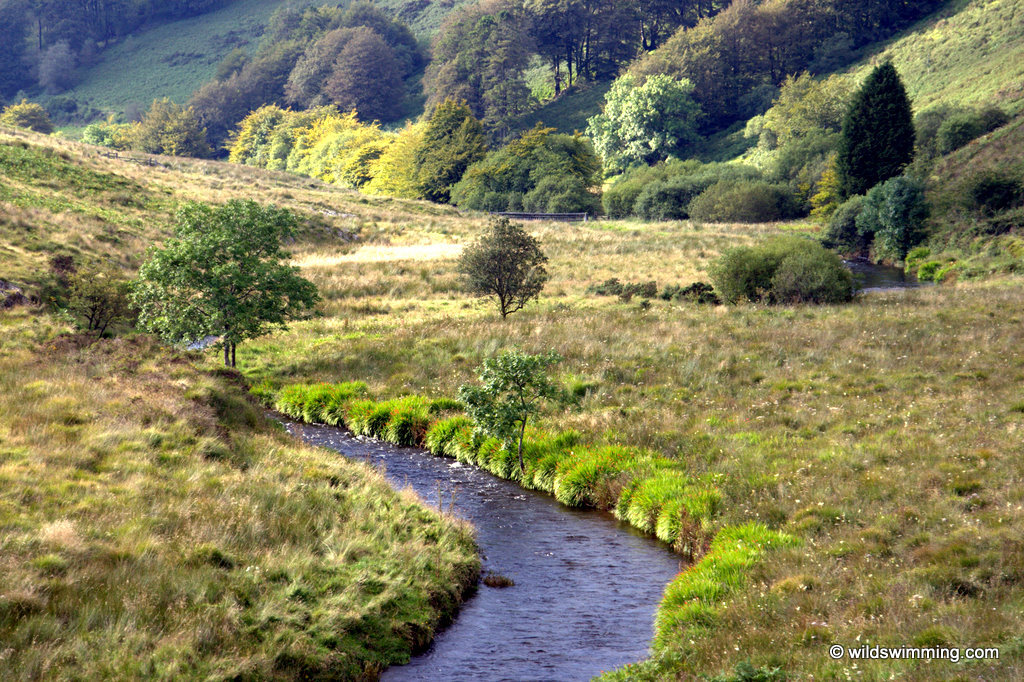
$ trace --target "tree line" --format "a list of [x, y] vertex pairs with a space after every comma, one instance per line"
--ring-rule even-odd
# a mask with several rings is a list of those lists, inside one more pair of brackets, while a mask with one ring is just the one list
[[58, 90], [67, 85], [67, 79], [78, 63], [92, 61], [103, 44], [127, 34], [150, 22], [196, 16], [228, 4], [232, 0], [0, 0], [0, 96], [7, 97], [36, 82], [48, 90]]

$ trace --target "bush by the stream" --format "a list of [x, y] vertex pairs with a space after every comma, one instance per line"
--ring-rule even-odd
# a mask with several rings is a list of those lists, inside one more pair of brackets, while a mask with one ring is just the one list
[[835, 249], [841, 253], [851, 255], [862, 255], [871, 243], [868, 236], [861, 234], [858, 230], [856, 221], [863, 207], [864, 197], [859, 195], [850, 198], [838, 207], [831, 217], [823, 235], [823, 242], [827, 247]]
[[737, 247], [726, 252], [713, 267], [711, 273], [715, 288], [725, 301], [732, 303], [743, 301], [774, 303], [839, 303], [851, 301], [854, 287], [852, 275], [837, 255], [812, 240], [796, 237], [779, 237], [753, 247]]
[[798, 217], [804, 211], [788, 186], [771, 184], [763, 181], [740, 181], [736, 182], [720, 181], [707, 189], [693, 200], [688, 207], [688, 215], [695, 220], [710, 222], [732, 222], [749, 223], [770, 222]]
[[[709, 521], [717, 514], [720, 493], [711, 482], [689, 477], [678, 462], [637, 448], [584, 445], [578, 432], [547, 433], [529, 428], [524, 445], [525, 474], [520, 472], [517, 455], [496, 439], [480, 436], [465, 414], [453, 414], [456, 401], [412, 396], [383, 401], [368, 400], [362, 381], [343, 384], [290, 385], [277, 392], [276, 409], [298, 420], [344, 426], [356, 434], [372, 437], [398, 445], [425, 447], [436, 455], [479, 466], [500, 477], [517, 481], [522, 487], [546, 491], [568, 506], [603, 508], [689, 553], [708, 540]], [[666, 487], [659, 483], [644, 483], [650, 478], [678, 480], [686, 484]]]

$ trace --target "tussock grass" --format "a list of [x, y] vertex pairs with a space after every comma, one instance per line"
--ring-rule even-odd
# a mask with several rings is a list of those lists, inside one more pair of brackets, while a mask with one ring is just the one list
[[[165, 349], [146, 337], [96, 342], [69, 335], [50, 317], [22, 309], [0, 314], [0, 586], [0, 677], [7, 679], [185, 679], [260, 678], [352, 679], [371, 676], [425, 646], [475, 583], [480, 569], [469, 527], [424, 506], [412, 492], [394, 492], [380, 474], [330, 453], [301, 446], [270, 424], [245, 396], [234, 372], [196, 370], [193, 355]], [[360, 395], [362, 386], [309, 391], [310, 405], [326, 406], [341, 393]]]

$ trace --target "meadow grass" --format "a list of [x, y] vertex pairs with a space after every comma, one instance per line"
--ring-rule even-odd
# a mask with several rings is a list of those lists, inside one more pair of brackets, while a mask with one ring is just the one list
[[[292, 246], [296, 261], [326, 296], [319, 317], [239, 348], [239, 365], [264, 399], [291, 384], [364, 382], [367, 397], [353, 396], [337, 415], [356, 432], [387, 421], [379, 403], [415, 394], [435, 407], [423, 437], [431, 450], [504, 473], [530, 487], [553, 492], [574, 451], [625, 448], [643, 462], [620, 479], [597, 462], [579, 468], [580, 492], [607, 485], [596, 504], [615, 511], [635, 476], [660, 477], [651, 459], [667, 459], [673, 475], [655, 487], [633, 515], [668, 538], [678, 526], [684, 552], [697, 558], [723, 530], [757, 524], [797, 541], [759, 553], [739, 583], [711, 601], [669, 607], [688, 623], [714, 623], [673, 644], [661, 640], [642, 674], [670, 678], [729, 672], [745, 661], [808, 678], [1013, 679], [1023, 678], [1024, 543], [1020, 540], [1024, 503], [1021, 434], [1024, 423], [1024, 284], [1008, 276], [919, 289], [865, 294], [845, 306], [719, 307], [590, 296], [586, 288], [609, 278], [685, 285], [707, 277], [706, 268], [726, 247], [755, 242], [793, 227], [611, 221], [582, 224], [530, 223], [549, 258], [551, 280], [539, 302], [501, 322], [493, 302], [469, 298], [461, 288], [454, 258], [431, 246], [469, 243], [484, 219], [420, 203], [364, 198], [305, 179], [206, 162], [168, 161], [172, 168], [152, 170], [93, 156], [85, 146], [13, 132], [3, 137], [65, 152], [74, 164], [134, 181], [171, 206], [187, 197], [218, 201], [254, 194], [297, 210], [308, 229]], [[578, 400], [570, 409], [545, 411], [527, 443], [527, 473], [521, 477], [495, 442], [480, 442], [447, 401], [487, 357], [514, 346], [535, 354], [555, 349], [566, 358], [556, 371]], [[998, 646], [999, 662], [831, 662], [826, 643], [894, 645], [941, 639], [954, 646]], [[29, 214], [6, 198], [3, 213], [33, 225], [50, 240], [90, 234], [75, 221], [63, 232], [64, 213], [41, 206]], [[683, 498], [709, 518], [706, 527], [686, 524], [674, 493], [690, 485], [716, 491]], [[126, 240], [115, 249], [93, 240], [80, 247], [91, 258], [111, 253], [121, 262], [138, 261], [137, 242]], [[45, 259], [0, 253], [0, 270], [14, 268], [29, 282]], [[140, 238], [158, 239], [170, 219], [141, 211]], [[398, 261], [379, 247], [391, 243], [438, 256]], [[102, 193], [77, 198], [67, 189], [54, 186], [51, 193], [99, 207]], [[27, 196], [31, 183], [13, 182], [17, 196]], [[45, 571], [59, 571], [59, 563], [40, 555]], [[358, 243], [335, 236], [346, 229], [360, 234]], [[1024, 252], [994, 255], [1021, 260]]]
[[[441, 290], [437, 281], [458, 281], [454, 262], [439, 258], [428, 271], [394, 261], [347, 263], [308, 274], [336, 282], [335, 291], [349, 293], [324, 304], [335, 313], [250, 345], [243, 355], [247, 375], [281, 385], [294, 381], [363, 380], [374, 396], [453, 396], [484, 359], [512, 346], [536, 353], [556, 349], [566, 358], [558, 370], [564, 384], [584, 386], [573, 409], [545, 413], [534, 439], [575, 431], [589, 450], [611, 447], [652, 453], [672, 461], [670, 472], [648, 470], [646, 486], [608, 476], [598, 457], [573, 470], [582, 488], [563, 488], [565, 501], [586, 500], [596, 481], [619, 480], [617, 494], [599, 504], [698, 558], [719, 531], [757, 522], [800, 543], [759, 553], [745, 584], [730, 589], [719, 602], [685, 606], [694, 622], [715, 622], [673, 648], [657, 644], [649, 670], [656, 677], [727, 671], [744, 661], [823, 679], [855, 673], [849, 664], [828, 660], [824, 641], [894, 644], [925, 637], [939, 624], [948, 642], [1001, 647], [999, 663], [859, 662], [868, 679], [896, 675], [909, 679], [982, 675], [1009, 680], [1024, 672], [1020, 638], [1024, 546], [1016, 539], [1021, 525], [1021, 400], [1024, 286], [1014, 278], [861, 295], [850, 306], [708, 307], [654, 300], [648, 305], [586, 295], [587, 286], [608, 279], [686, 284], [706, 277], [705, 267], [722, 249], [779, 232], [781, 227], [626, 223], [530, 224], [550, 259], [551, 282], [540, 302], [501, 322], [492, 302], [469, 299], [456, 288]], [[473, 443], [471, 425], [457, 418], [429, 427], [430, 448], [553, 493], [570, 460], [556, 448], [536, 447], [524, 477], [506, 469], [496, 444]], [[399, 280], [393, 289], [360, 286], [376, 280]], [[684, 521], [693, 512], [710, 521], [694, 527]], [[678, 495], [698, 482], [708, 491]], [[665, 619], [682, 607], [666, 605]]]
[[247, 399], [236, 373], [195, 369], [193, 355], [163, 348], [147, 337], [101, 341], [72, 334], [48, 316], [24, 309], [0, 313], [0, 610], [0, 677], [7, 679], [367, 679], [425, 647], [475, 583], [480, 568], [470, 527], [427, 507], [410, 491], [394, 492], [380, 474], [331, 453], [298, 445]]
[[848, 72], [860, 84], [874, 65], [890, 58], [899, 72], [917, 112], [938, 104], [969, 106], [984, 106], [996, 104], [1011, 114], [1019, 113], [1024, 105], [1024, 19], [1016, 0], [953, 0], [947, 7], [915, 24], [894, 39], [883, 44], [866, 59]]

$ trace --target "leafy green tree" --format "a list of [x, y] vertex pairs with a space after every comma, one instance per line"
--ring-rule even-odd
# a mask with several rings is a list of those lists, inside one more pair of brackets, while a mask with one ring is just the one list
[[48, 113], [41, 105], [23, 99], [20, 103], [7, 106], [0, 116], [0, 124], [15, 127], [26, 128], [42, 134], [50, 134], [54, 129]]
[[460, 258], [458, 268], [470, 292], [482, 296], [493, 296], [497, 298], [502, 319], [521, 309], [532, 299], [537, 299], [549, 277], [545, 267], [547, 260], [540, 247], [539, 241], [527, 233], [520, 224], [510, 222], [505, 216], [492, 219], [488, 227], [475, 243], [466, 248]]
[[238, 343], [261, 336], [276, 328], [285, 328], [287, 322], [311, 309], [319, 299], [316, 287], [298, 274], [298, 268], [288, 265], [288, 254], [282, 250], [282, 241], [294, 235], [298, 221], [291, 212], [251, 201], [233, 200], [220, 207], [194, 202], [183, 205], [177, 213], [175, 236], [158, 249], [152, 249], [134, 287], [133, 300], [140, 313], [140, 326], [171, 342], [187, 342], [213, 335], [221, 337], [225, 365], [235, 366], [235, 350]]
[[167, 98], [154, 101], [150, 109], [129, 135], [132, 149], [154, 154], [163, 154], [173, 156], [186, 156], [202, 158], [210, 156], [212, 152], [206, 138], [206, 129], [202, 127], [192, 107], [185, 108]]
[[867, 193], [860, 212], [855, 219], [858, 232], [864, 239], [874, 238], [873, 250], [876, 258], [896, 261], [903, 260], [911, 248], [920, 243], [924, 236], [924, 223], [929, 213], [922, 184], [905, 176], [897, 176], [875, 186]]
[[601, 164], [588, 140], [580, 135], [562, 135], [539, 125], [511, 143], [470, 167], [461, 180], [451, 191], [451, 201], [460, 207], [488, 211], [525, 210], [540, 212], [600, 212]]
[[356, 110], [361, 120], [368, 122], [375, 120], [390, 121], [399, 116], [403, 92], [402, 74], [400, 65], [392, 50], [377, 33], [366, 27], [353, 29], [353, 34], [342, 49], [322, 89], [329, 100], [343, 110]]
[[12, 95], [22, 88], [30, 84], [29, 72], [25, 58], [28, 51], [28, 11], [24, 3], [14, 2], [0, 2], [0, 98]]
[[449, 202], [452, 188], [462, 177], [470, 165], [483, 158], [487, 151], [486, 141], [481, 123], [473, 115], [468, 105], [463, 101], [446, 100], [435, 109], [429, 120], [421, 145], [415, 155], [415, 168], [423, 196], [429, 200], [444, 203]]
[[547, 370], [562, 359], [555, 351], [544, 355], [530, 355], [517, 350], [509, 350], [496, 358], [485, 360], [479, 374], [480, 386], [464, 385], [459, 388], [459, 398], [480, 432], [501, 440], [509, 451], [515, 443], [521, 472], [525, 472], [522, 447], [528, 420], [539, 413], [545, 402], [564, 400], [564, 392], [548, 377]]
[[627, 75], [616, 80], [605, 99], [604, 112], [589, 119], [587, 132], [604, 161], [606, 175], [618, 173], [635, 164], [649, 164], [674, 156], [682, 156], [690, 145], [698, 139], [697, 130], [700, 109], [691, 96], [694, 87], [688, 80], [678, 80], [666, 75], [651, 76], [640, 86], [634, 76]]
[[843, 120], [837, 165], [845, 197], [864, 193], [881, 182], [900, 174], [914, 158], [915, 135], [911, 105], [898, 73], [892, 63], [888, 61], [874, 69], [855, 96]]

